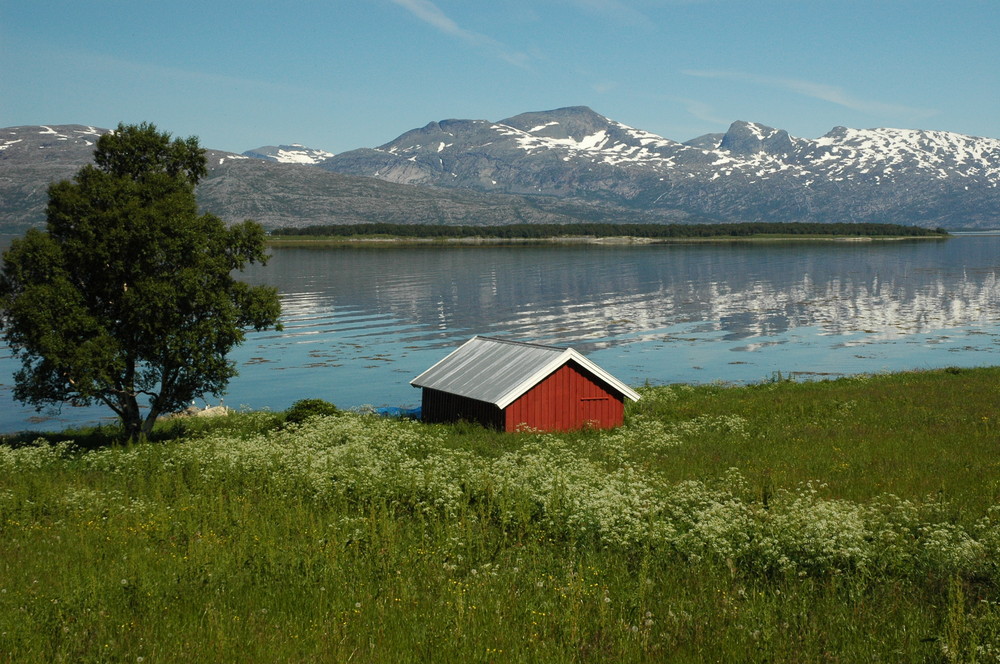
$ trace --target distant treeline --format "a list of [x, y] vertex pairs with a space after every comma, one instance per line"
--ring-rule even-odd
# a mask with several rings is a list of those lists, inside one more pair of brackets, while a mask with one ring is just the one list
[[858, 236], [882, 237], [893, 236], [943, 236], [949, 234], [945, 230], [893, 224], [860, 223], [785, 223], [754, 222], [722, 224], [619, 224], [597, 223], [562, 224], [519, 224], [495, 226], [465, 226], [375, 223], [311, 226], [299, 228], [279, 228], [270, 232], [274, 236], [311, 236], [334, 237], [384, 236], [406, 238], [462, 238], [535, 239], [584, 236], [596, 237], [695, 238], [728, 237], [749, 237], [761, 235]]

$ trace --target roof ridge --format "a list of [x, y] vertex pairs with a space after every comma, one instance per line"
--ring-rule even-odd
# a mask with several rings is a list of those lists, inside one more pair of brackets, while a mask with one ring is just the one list
[[521, 341], [499, 337], [495, 337], [482, 335], [476, 335], [476, 338], [501, 343], [547, 349], [563, 351], [571, 349], [566, 347], [557, 346], [533, 343], [529, 342]]

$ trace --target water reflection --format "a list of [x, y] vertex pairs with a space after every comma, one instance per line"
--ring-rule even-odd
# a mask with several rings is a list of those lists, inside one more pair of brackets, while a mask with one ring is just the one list
[[[758, 381], [778, 372], [822, 375], [994, 363], [1000, 295], [997, 277], [1000, 236], [913, 242], [637, 246], [277, 249], [268, 267], [255, 267], [245, 275], [250, 282], [274, 284], [282, 294], [284, 331], [255, 334], [233, 356], [241, 371], [226, 399], [230, 405], [283, 408], [299, 397], [322, 397], [344, 406], [415, 403], [420, 396], [407, 382], [472, 334], [492, 334], [579, 348], [626, 382]], [[14, 371], [9, 360], [0, 360], [6, 376]]]
[[681, 324], [696, 323], [699, 332], [722, 332], [725, 340], [773, 336], [806, 326], [834, 336], [861, 331], [882, 338], [976, 325], [987, 325], [996, 320], [1000, 298], [993, 247], [984, 245], [981, 238], [961, 238], [944, 243], [875, 243], [865, 247], [835, 245], [610, 247], [278, 250], [269, 266], [250, 275], [251, 280], [274, 283], [284, 295], [287, 337], [327, 333], [393, 335], [403, 344], [436, 343], [443, 346], [474, 333], [497, 332], [548, 342], [608, 347]]

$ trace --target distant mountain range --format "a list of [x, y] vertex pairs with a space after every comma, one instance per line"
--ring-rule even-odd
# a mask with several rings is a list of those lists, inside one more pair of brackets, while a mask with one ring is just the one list
[[[252, 153], [269, 154], [267, 159], [213, 150], [207, 150], [209, 173], [200, 183], [197, 192], [200, 206], [229, 222], [252, 218], [269, 228], [348, 223], [495, 225], [511, 223], [637, 222], [658, 223], [712, 220], [672, 211], [639, 212], [614, 206], [601, 206], [547, 196], [531, 197], [409, 185], [337, 173], [310, 165], [277, 161], [291, 159], [290, 150], [279, 148], [259, 148]], [[20, 233], [30, 227], [44, 225], [48, 184], [71, 177], [85, 164], [91, 162], [96, 139], [108, 129], [79, 125], [7, 127], [0, 130], [0, 233]], [[320, 153], [289, 145], [302, 155]]]
[[[201, 206], [228, 221], [254, 218], [269, 227], [362, 222], [476, 224], [604, 222], [665, 223], [767, 221], [882, 222], [949, 228], [990, 228], [1000, 226], [1000, 140], [938, 131], [835, 128], [819, 139], [792, 138], [786, 131], [740, 121], [723, 134], [711, 134], [680, 143], [613, 121], [583, 106], [517, 115], [502, 121], [450, 120], [430, 123], [381, 146], [336, 154], [297, 145], [268, 146], [238, 154], [209, 150], [209, 174], [197, 189]], [[14, 232], [43, 223], [47, 184], [71, 176], [91, 158], [95, 138], [107, 130], [77, 125], [0, 128], [0, 232]]]
[[710, 134], [680, 144], [608, 119], [583, 106], [538, 113], [527, 113], [497, 122], [454, 120], [430, 123], [380, 147], [343, 153], [319, 162], [320, 168], [407, 184], [575, 199], [645, 211], [671, 210], [728, 221], [886, 222], [955, 228], [997, 225], [1000, 216], [1000, 140], [936, 131], [884, 129], [857, 130], [838, 127], [816, 140], [791, 137], [786, 131], [746, 122], [735, 122], [725, 134]]

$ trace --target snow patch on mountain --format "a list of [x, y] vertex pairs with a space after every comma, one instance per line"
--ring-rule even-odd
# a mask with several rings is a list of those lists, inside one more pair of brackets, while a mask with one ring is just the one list
[[974, 137], [949, 132], [884, 128], [860, 130], [838, 127], [823, 137], [811, 142], [816, 151], [826, 150], [817, 157], [819, 161], [839, 161], [842, 169], [853, 167], [881, 168], [890, 173], [897, 168], [935, 172], [939, 178], [946, 178], [951, 174], [962, 177], [980, 177], [995, 178], [1000, 176], [1000, 140]]
[[90, 147], [95, 145], [96, 141], [105, 131], [91, 126], [71, 125], [54, 127], [45, 125], [29, 126], [11, 127], [4, 130], [5, 138], [0, 138], [0, 152], [12, 148], [16, 150], [34, 150], [51, 149], [59, 143], [67, 143], [77, 146]]
[[534, 127], [528, 130], [528, 133], [534, 133], [542, 130], [548, 127], [560, 125], [558, 121], [551, 121]]
[[[86, 145], [94, 145], [96, 139], [101, 136], [104, 132], [92, 126], [88, 126], [82, 129], [75, 129], [68, 133], [61, 133], [49, 126], [42, 126], [37, 127], [41, 130], [36, 133], [45, 136], [51, 136], [60, 141], [66, 141], [82, 139]], [[91, 141], [83, 137], [89, 137], [94, 137], [95, 141]]]
[[243, 156], [281, 163], [316, 165], [329, 158], [333, 157], [335, 153], [313, 148], [309, 148], [300, 144], [289, 144], [291, 145], [265, 146], [244, 152]]
[[530, 132], [526, 132], [504, 125], [499, 124], [492, 126], [498, 133], [512, 137], [517, 144], [524, 150], [529, 153], [536, 150], [561, 149], [574, 151], [599, 152], [608, 145], [609, 141], [607, 131], [601, 130], [577, 140], [572, 137], [562, 138], [556, 138], [540, 136], [535, 136]]
[[578, 137], [568, 132], [565, 137], [538, 135], [541, 131], [562, 124], [556, 121], [537, 125], [525, 131], [504, 123], [493, 123], [490, 128], [502, 137], [512, 140], [515, 146], [529, 155], [547, 151], [554, 151], [560, 154], [563, 161], [582, 159], [614, 165], [631, 164], [642, 164], [664, 166], [672, 165], [673, 161], [670, 157], [662, 155], [659, 150], [674, 147], [676, 143], [655, 134], [635, 129], [623, 124], [602, 118], [604, 126]]

